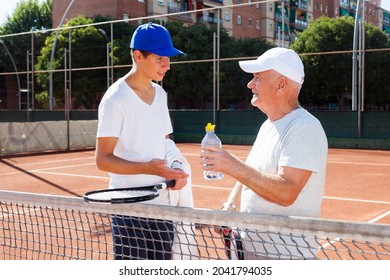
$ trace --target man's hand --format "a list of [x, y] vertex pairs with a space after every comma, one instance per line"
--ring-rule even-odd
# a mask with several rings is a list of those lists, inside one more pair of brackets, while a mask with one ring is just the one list
[[152, 174], [155, 174], [165, 178], [165, 179], [170, 180], [175, 180], [175, 187], [174, 187], [169, 190], [179, 190], [183, 188], [187, 183], [187, 179], [189, 175], [182, 170], [182, 169], [175, 167], [176, 168], [171, 168], [167, 166], [167, 162], [166, 160], [158, 159], [154, 159], [149, 162], [150, 166], [151, 165], [153, 172]]

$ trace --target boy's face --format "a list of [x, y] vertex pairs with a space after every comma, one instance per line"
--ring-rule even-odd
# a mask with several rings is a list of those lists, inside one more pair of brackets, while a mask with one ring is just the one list
[[137, 66], [144, 74], [146, 76], [152, 80], [159, 81], [161, 81], [164, 77], [166, 73], [170, 68], [170, 58], [168, 57], [160, 56], [152, 53], [146, 56], [144, 56], [139, 52], [138, 51], [135, 55], [139, 54], [137, 64]]

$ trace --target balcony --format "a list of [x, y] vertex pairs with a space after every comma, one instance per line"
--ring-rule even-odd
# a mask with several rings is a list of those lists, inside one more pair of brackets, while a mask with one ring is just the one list
[[[217, 18], [213, 16], [205, 15], [203, 15], [197, 18], [197, 19], [199, 23], [205, 23], [214, 24], [218, 24], [218, 18]], [[223, 23], [221, 22], [223, 21], [219, 20], [220, 23]]]
[[[282, 21], [282, 16], [280, 12], [278, 13], [277, 11], [275, 14], [275, 21], [280, 22]], [[289, 20], [289, 16], [285, 15], [284, 20], [285, 22], [289, 22], [290, 18]]]
[[306, 20], [296, 19], [294, 20], [293, 18], [292, 24], [293, 24], [295, 28], [300, 29], [302, 30], [307, 28], [307, 22]]
[[206, 6], [211, 7], [216, 7], [223, 6], [223, 0], [203, 0], [203, 4]]
[[[291, 38], [289, 34], [288, 35], [288, 31], [285, 31], [284, 37], [284, 41], [289, 42], [290, 42]], [[280, 38], [282, 41], [282, 32], [280, 32], [276, 31], [274, 37], [275, 35], [275, 40], [278, 40]]]
[[290, 3], [290, 8], [297, 8], [303, 10], [307, 10], [307, 3], [305, 1], [299, 0], [291, 0]]
[[[172, 16], [172, 18], [180, 19], [181, 20], [190, 21], [192, 20], [191, 15], [191, 13], [182, 13], [184, 14], [180, 14]], [[172, 7], [168, 6], [168, 14], [172, 14], [177, 13], [188, 11], [188, 9], [184, 9], [175, 7]]]

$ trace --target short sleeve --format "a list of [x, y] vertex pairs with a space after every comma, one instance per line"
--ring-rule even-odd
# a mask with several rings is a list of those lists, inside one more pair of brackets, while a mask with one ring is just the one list
[[121, 132], [122, 126], [124, 119], [124, 113], [122, 107], [118, 103], [111, 99], [106, 99], [99, 105], [98, 116], [98, 124], [97, 137], [119, 137]]

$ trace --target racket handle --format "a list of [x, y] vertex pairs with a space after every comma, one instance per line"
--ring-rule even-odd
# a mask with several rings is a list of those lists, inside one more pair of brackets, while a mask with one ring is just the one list
[[165, 184], [166, 184], [166, 188], [173, 188], [175, 185], [175, 180], [168, 180], [170, 181], [166, 181]]

